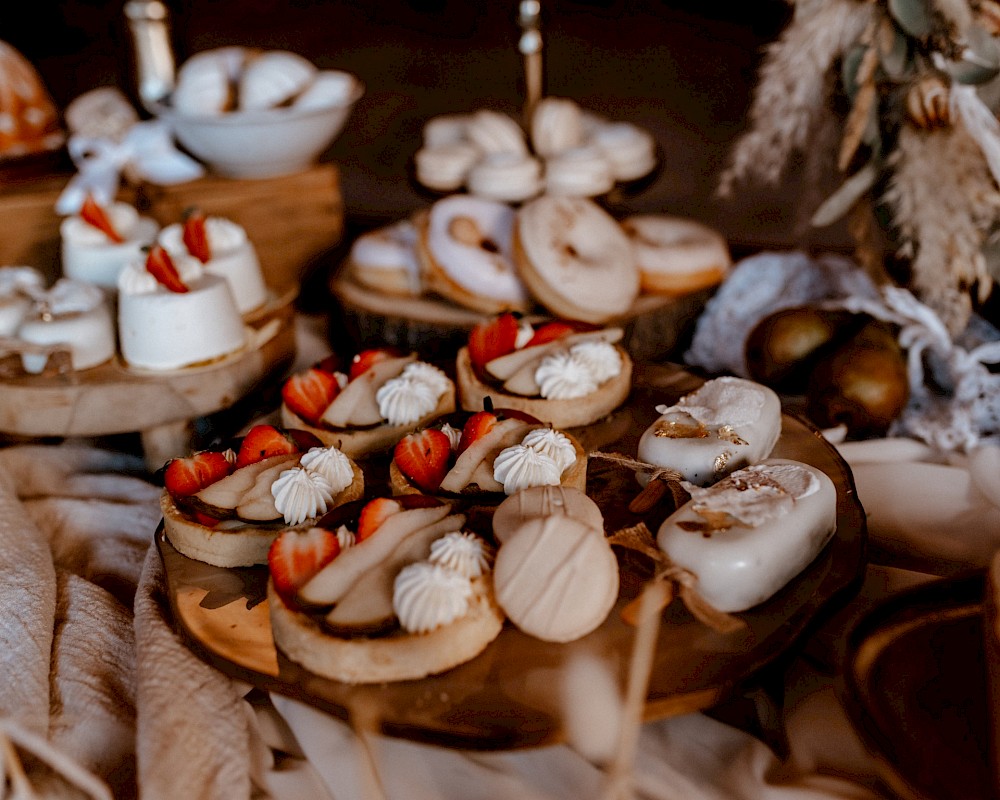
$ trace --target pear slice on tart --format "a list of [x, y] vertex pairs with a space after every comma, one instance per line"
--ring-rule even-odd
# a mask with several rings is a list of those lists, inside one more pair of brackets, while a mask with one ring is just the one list
[[402, 568], [409, 564], [427, 559], [433, 542], [447, 533], [460, 531], [465, 523], [465, 515], [450, 514], [437, 522], [416, 530], [402, 540], [389, 555], [360, 576], [341, 597], [324, 619], [325, 624], [334, 632], [340, 635], [369, 635], [391, 629], [397, 622], [393, 605], [393, 587], [395, 578]]
[[378, 390], [387, 382], [400, 374], [407, 365], [416, 361], [416, 354], [394, 358], [389, 358], [376, 362], [364, 372], [346, 384], [323, 414], [320, 420], [325, 424], [335, 428], [362, 427], [384, 423], [376, 397]]
[[273, 498], [270, 493], [270, 486], [281, 472], [298, 464], [300, 453], [273, 456], [237, 469], [227, 476], [207, 486], [188, 499], [192, 507], [210, 516], [220, 519], [238, 518], [250, 521], [272, 521], [281, 517], [274, 505]]

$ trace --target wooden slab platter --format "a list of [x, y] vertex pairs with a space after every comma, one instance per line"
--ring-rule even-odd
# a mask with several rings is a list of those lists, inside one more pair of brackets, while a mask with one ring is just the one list
[[297, 289], [292, 287], [280, 295], [274, 292], [264, 307], [244, 317], [248, 332], [248, 342], [244, 349], [209, 364], [176, 370], [158, 372], [130, 369], [119, 357], [93, 368], [76, 372], [69, 366], [50, 368], [58, 353], [44, 373], [32, 375], [16, 369], [5, 372], [0, 383], [0, 434], [18, 437], [85, 437], [140, 432], [146, 461], [151, 468], [159, 468], [168, 458], [189, 452], [189, 422], [229, 408], [256, 389], [287, 372], [295, 358], [294, 305]]
[[[558, 742], [563, 735], [557, 688], [568, 661], [579, 653], [598, 654], [624, 685], [635, 629], [622, 622], [618, 612], [623, 604], [637, 595], [650, 567], [630, 559], [628, 551], [617, 551], [623, 583], [618, 604], [599, 629], [568, 645], [545, 643], [523, 634], [509, 624], [479, 657], [446, 673], [421, 680], [369, 686], [352, 686], [314, 676], [276, 652], [271, 636], [265, 590], [266, 568], [221, 569], [181, 556], [162, 535], [162, 526], [155, 536], [164, 564], [175, 624], [199, 654], [224, 672], [263, 688], [296, 697], [344, 719], [362, 711], [386, 734], [439, 745], [475, 749], [504, 749]], [[775, 455], [807, 461], [830, 475], [838, 491], [837, 531], [831, 542], [812, 564], [772, 599], [742, 615], [748, 625], [743, 632], [721, 636], [698, 622], [676, 601], [663, 612], [644, 712], [647, 720], [704, 709], [733, 696], [753, 675], [788, 651], [823, 611], [855, 590], [864, 560], [866, 533], [863, 509], [858, 502], [848, 467], [811, 425], [787, 414]], [[700, 380], [677, 366], [639, 366], [631, 396], [624, 407], [598, 424], [574, 431], [588, 449], [634, 455], [639, 435], [656, 416], [655, 404], [672, 401], [699, 386]], [[625, 506], [639, 490], [633, 474], [608, 460], [593, 458], [589, 461], [588, 492], [603, 508], [608, 532], [636, 522]], [[385, 481], [383, 461], [365, 464], [369, 479]]]
[[[361, 285], [342, 268], [331, 280], [331, 292], [339, 303], [352, 338], [362, 347], [375, 343], [398, 347], [406, 350], [417, 349], [429, 357], [452, 355], [466, 342], [469, 331], [487, 316], [462, 307], [429, 293], [414, 297], [402, 297], [385, 294]], [[666, 359], [688, 333], [712, 292], [707, 289], [676, 297], [641, 295], [628, 313], [607, 323], [623, 327], [623, 342], [633, 359], [640, 361], [658, 361]]]
[[908, 800], [950, 800], [996, 797], [997, 785], [991, 771], [990, 749], [995, 746], [992, 717], [997, 705], [991, 705], [987, 670], [983, 570], [961, 576], [936, 581], [893, 596], [876, 607], [859, 622], [850, 635], [842, 695], [844, 705], [868, 752], [874, 756], [880, 776], [898, 797]]

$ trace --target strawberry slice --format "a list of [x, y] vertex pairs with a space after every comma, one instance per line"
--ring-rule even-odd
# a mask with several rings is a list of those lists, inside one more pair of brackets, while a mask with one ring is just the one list
[[206, 218], [203, 212], [197, 208], [190, 208], [185, 211], [183, 217], [183, 226], [182, 239], [189, 253], [203, 263], [207, 263], [211, 258], [211, 251], [206, 228]]
[[508, 312], [500, 315], [494, 319], [480, 323], [474, 327], [470, 333], [468, 341], [468, 347], [470, 358], [474, 367], [481, 372], [489, 361], [514, 351], [518, 332], [518, 321], [514, 314]]
[[312, 527], [304, 531], [286, 530], [276, 537], [268, 550], [268, 565], [275, 588], [282, 598], [292, 599], [297, 591], [320, 570], [340, 554], [340, 543], [335, 533], [318, 527]]
[[253, 427], [244, 437], [237, 454], [236, 469], [274, 456], [291, 454], [300, 452], [300, 448], [295, 441], [287, 432], [272, 425], [262, 424]]
[[397, 499], [386, 497], [377, 497], [368, 502], [361, 511], [355, 536], [357, 542], [361, 542], [375, 533], [380, 525], [389, 517], [403, 509], [401, 504]]
[[182, 280], [168, 252], [160, 244], [154, 244], [149, 248], [145, 266], [147, 271], [155, 277], [157, 281], [171, 292], [180, 293], [185, 293], [189, 290]]
[[474, 413], [464, 424], [457, 450], [458, 454], [464, 452], [472, 443], [486, 435], [498, 422], [497, 414], [487, 410]]
[[229, 474], [232, 470], [232, 465], [223, 453], [214, 451], [204, 451], [191, 456], [171, 459], [167, 464], [164, 471], [164, 486], [173, 497], [187, 497], [195, 494], [204, 488]]
[[360, 352], [353, 357], [349, 370], [349, 380], [353, 380], [366, 371], [377, 362], [398, 357], [402, 355], [401, 351], [389, 347], [368, 349]]
[[432, 492], [437, 490], [448, 471], [451, 452], [450, 440], [446, 434], [438, 429], [425, 429], [405, 436], [395, 445], [393, 457], [397, 465], [404, 475], [422, 491]]
[[104, 208], [98, 204], [92, 195], [88, 193], [85, 198], [79, 213], [80, 217], [91, 226], [100, 230], [113, 242], [119, 244], [124, 242], [124, 238], [114, 227]]
[[282, 385], [282, 398], [285, 405], [299, 417], [312, 424], [317, 424], [325, 411], [340, 391], [336, 377], [331, 373], [313, 367], [293, 375]]
[[578, 331], [578, 327], [570, 322], [562, 320], [555, 320], [543, 324], [536, 329], [532, 338], [525, 346], [529, 347], [548, 343], [564, 337]]

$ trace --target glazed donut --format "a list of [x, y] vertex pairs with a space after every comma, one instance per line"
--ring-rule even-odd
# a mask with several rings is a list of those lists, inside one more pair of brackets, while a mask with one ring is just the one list
[[431, 207], [425, 221], [421, 221], [417, 247], [427, 285], [432, 290], [460, 305], [489, 314], [510, 310], [526, 312], [531, 306], [530, 297], [516, 270], [512, 257], [512, 239], [515, 211], [505, 204], [473, 196], [453, 195], [440, 200]]
[[421, 290], [421, 281], [415, 247], [417, 236], [417, 227], [411, 220], [403, 219], [393, 224], [373, 230], [358, 237], [352, 245], [348, 261], [348, 268], [353, 278], [360, 284], [389, 294], [405, 296], [417, 296]]
[[522, 278], [537, 299], [558, 316], [599, 324], [607, 322], [629, 310], [639, 293], [639, 277], [630, 243], [620, 225], [605, 211], [589, 199], [543, 195], [522, 206], [517, 213], [514, 235], [514, 256]]
[[581, 145], [583, 138], [583, 131], [580, 106], [568, 98], [546, 97], [539, 102], [532, 116], [531, 125], [531, 138], [535, 150], [540, 156], [548, 157]]
[[576, 197], [593, 197], [610, 191], [614, 185], [614, 177], [609, 160], [600, 149], [592, 145], [585, 145], [567, 150], [549, 159], [546, 166], [546, 189], [549, 194]]
[[520, 202], [538, 194], [541, 186], [541, 163], [531, 155], [504, 152], [489, 154], [470, 170], [467, 181], [469, 191], [475, 195], [503, 202]]
[[716, 231], [696, 221], [672, 216], [651, 214], [633, 216], [623, 221], [621, 226], [631, 241], [640, 275], [641, 286], [644, 291], [657, 294], [680, 295], [716, 285], [723, 280], [732, 263], [726, 240]]

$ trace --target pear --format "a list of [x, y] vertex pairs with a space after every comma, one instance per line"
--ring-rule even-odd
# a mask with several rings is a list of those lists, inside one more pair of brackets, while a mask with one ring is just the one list
[[905, 356], [891, 327], [879, 321], [869, 321], [854, 337], [817, 363], [811, 375], [807, 395], [807, 416], [820, 427], [832, 427], [845, 423], [850, 438], [866, 438], [883, 436], [905, 407], [909, 398], [909, 381]]
[[298, 464], [300, 454], [285, 454], [267, 458], [240, 468], [223, 478], [204, 488], [191, 498], [190, 502], [193, 507], [219, 519], [238, 518], [255, 521], [269, 521], [280, 518], [270, 493], [270, 486], [281, 472]]
[[814, 364], [832, 347], [850, 337], [866, 318], [843, 311], [827, 310], [810, 306], [781, 309], [763, 318], [748, 335], [745, 346], [745, 360], [749, 376], [755, 380], [785, 394], [804, 394]]
[[383, 422], [376, 398], [377, 391], [389, 380], [399, 375], [408, 364], [416, 360], [416, 354], [376, 362], [367, 370], [346, 385], [323, 414], [322, 421], [328, 425], [336, 428], [372, 426]]

